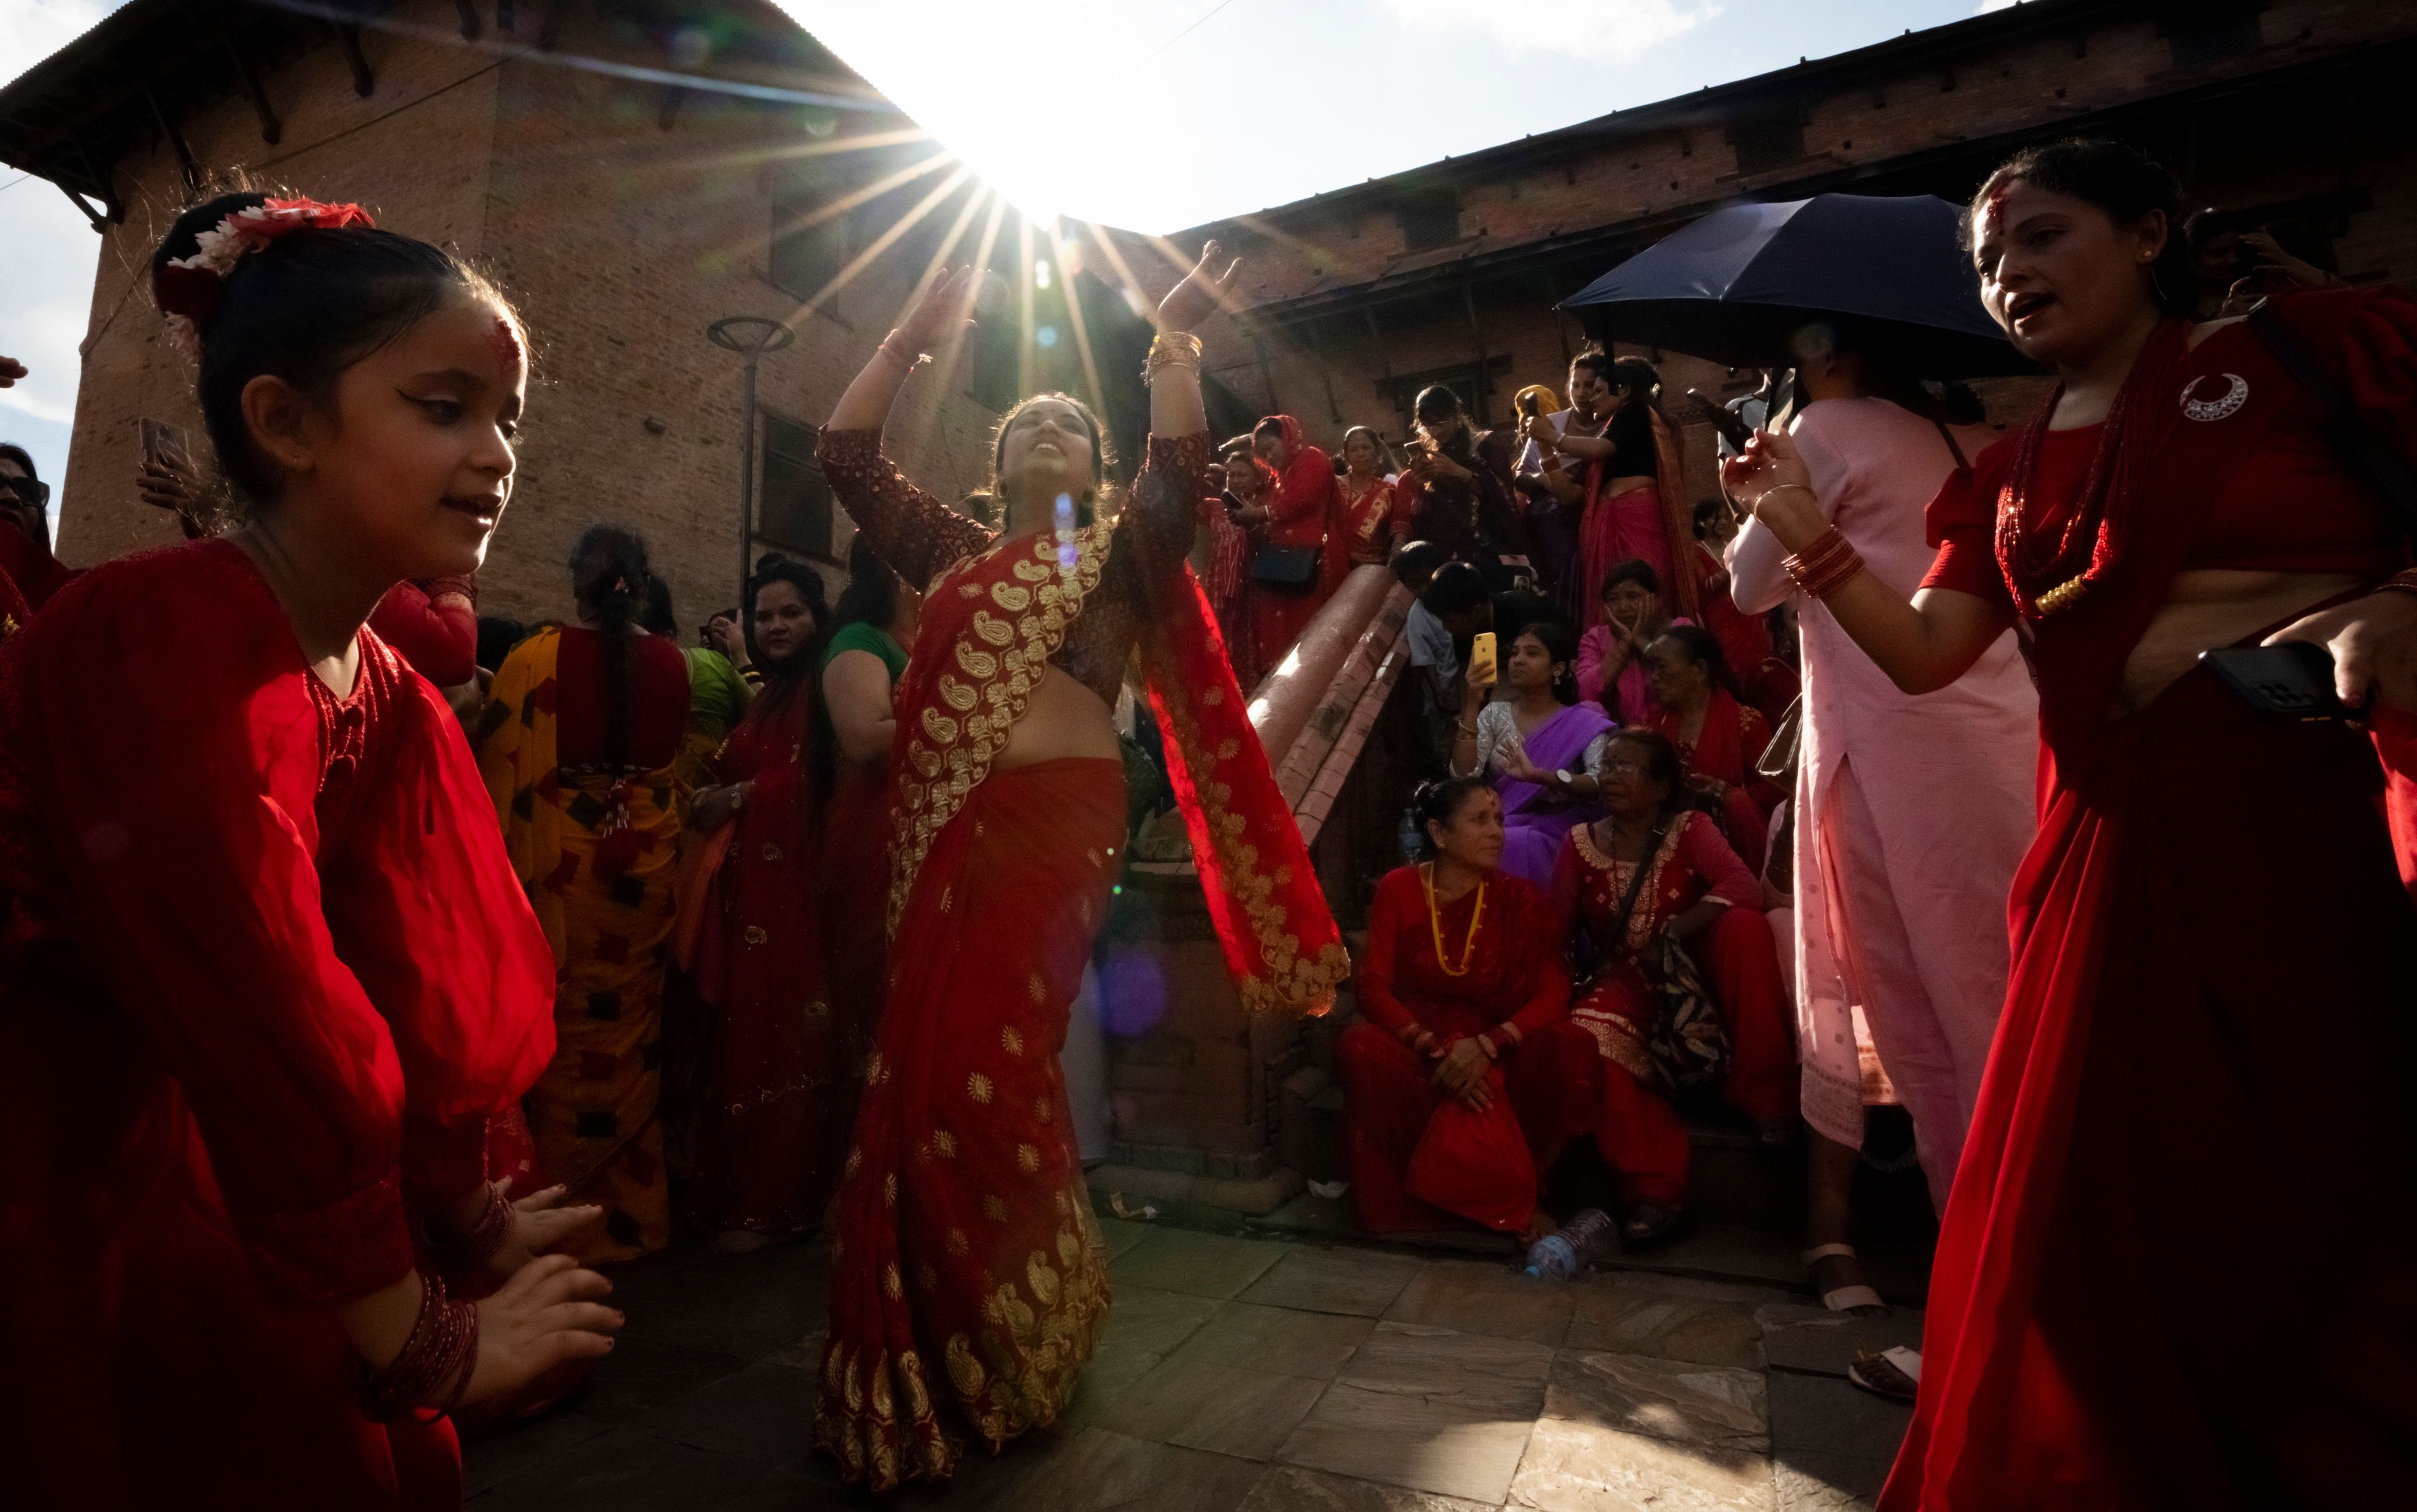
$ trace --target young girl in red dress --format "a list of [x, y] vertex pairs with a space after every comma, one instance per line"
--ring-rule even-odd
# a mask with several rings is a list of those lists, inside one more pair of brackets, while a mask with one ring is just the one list
[[494, 289], [436, 247], [374, 229], [358, 207], [236, 194], [181, 216], [153, 262], [159, 303], [200, 344], [199, 401], [220, 467], [251, 505], [235, 533], [96, 568], [70, 583], [0, 653], [0, 1457], [22, 1505], [455, 1508], [463, 1492], [449, 1407], [512, 1402], [547, 1370], [612, 1347], [604, 1278], [538, 1252], [597, 1214], [538, 1193], [515, 1205], [488, 1176], [489, 1136], [553, 1053], [551, 953], [510, 869], [465, 743], [446, 704], [363, 623], [396, 582], [475, 572], [509, 496], [525, 372], [518, 323]]
[[[1789, 573], [1907, 693], [1947, 686], [2014, 625], [2038, 681], [2044, 750], [2040, 832], [2013, 884], [2010, 990], [1941, 1227], [1912, 1425], [1878, 1505], [1891, 1512], [2060, 1507], [2316, 1508], [2397, 1504], [2416, 1481], [2417, 1128], [2406, 1111], [2409, 1067], [2417, 1061], [2417, 913], [2394, 869], [2375, 739], [2343, 722], [2280, 719], [2257, 710], [2199, 661], [2212, 649], [2303, 642], [2328, 650], [2339, 696], [2385, 729], [2417, 708], [2417, 587], [2405, 527], [2255, 319], [2198, 322], [2173, 176], [2129, 146], [2068, 141], [2024, 152], [1985, 182], [1967, 220], [1984, 303], [2022, 351], [2056, 371], [2060, 386], [2033, 420], [1952, 476], [1929, 509], [1940, 557], [1909, 604], [1832, 527], [1790, 440], [1760, 434], [1725, 477], [1790, 553]], [[2264, 316], [2310, 357], [2364, 431], [2405, 459], [2417, 457], [2417, 308], [2393, 291], [2311, 290], [2276, 297]], [[2244, 1351], [2233, 1320], [2254, 1307], [2258, 1344]]]

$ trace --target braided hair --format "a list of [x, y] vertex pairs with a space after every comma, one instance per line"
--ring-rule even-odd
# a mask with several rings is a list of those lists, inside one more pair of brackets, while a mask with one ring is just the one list
[[574, 595], [583, 611], [596, 619], [601, 636], [601, 663], [605, 686], [605, 748], [608, 769], [617, 773], [627, 768], [632, 693], [631, 643], [650, 596], [652, 579], [646, 542], [638, 535], [622, 527], [601, 524], [589, 527], [580, 537], [570, 558]]

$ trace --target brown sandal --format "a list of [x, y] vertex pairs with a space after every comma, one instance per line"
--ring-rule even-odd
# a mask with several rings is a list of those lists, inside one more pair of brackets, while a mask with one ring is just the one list
[[1922, 1366], [1920, 1352], [1899, 1346], [1877, 1352], [1858, 1351], [1846, 1374], [1850, 1382], [1864, 1390], [1908, 1405], [1916, 1399]]

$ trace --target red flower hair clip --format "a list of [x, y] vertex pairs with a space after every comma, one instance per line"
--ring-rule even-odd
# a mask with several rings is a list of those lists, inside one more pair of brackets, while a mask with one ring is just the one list
[[306, 198], [285, 199], [268, 198], [261, 205], [236, 211], [197, 236], [194, 254], [166, 262], [153, 272], [155, 302], [180, 336], [195, 341], [216, 313], [225, 280], [244, 256], [267, 247], [290, 232], [305, 229], [337, 230], [353, 226], [374, 227], [373, 219], [357, 204], [329, 205]]

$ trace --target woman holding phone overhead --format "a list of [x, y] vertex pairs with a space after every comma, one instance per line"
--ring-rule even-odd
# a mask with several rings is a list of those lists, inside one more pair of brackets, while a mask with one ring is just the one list
[[817, 450], [837, 496], [885, 561], [928, 590], [896, 706], [892, 870], [888, 903], [893, 969], [838, 1202], [830, 1310], [813, 1437], [846, 1476], [883, 1490], [910, 1478], [948, 1479], [969, 1437], [993, 1447], [1057, 1418], [1096, 1343], [1109, 1304], [1104, 1257], [1080, 1169], [1056, 1050], [1117, 870], [1126, 824], [1125, 772], [1110, 712], [1132, 664], [1143, 672], [1228, 970], [1247, 1009], [1319, 1012], [1349, 964], [1186, 562], [1209, 458], [1193, 324], [1215, 308], [1233, 274], [1214, 274], [1215, 243], [1162, 303], [1147, 371], [1153, 438], [1125, 510], [1114, 512], [1102, 431], [1087, 406], [1061, 393], [1026, 398], [1003, 420], [990, 458], [1006, 528], [996, 535], [913, 485], [882, 455], [880, 427], [921, 353], [962, 331], [981, 280], [970, 267], [942, 281], [918, 302], [841, 398]]
[[[2417, 1059], [2417, 909], [2401, 887], [2376, 798], [2382, 782], [2375, 743], [2345, 723], [2267, 718], [2200, 664], [2203, 651], [2277, 641], [2323, 647], [2346, 703], [2379, 698], [2379, 720], [2417, 706], [2417, 586], [2406, 529], [2385, 495], [2334, 448], [2318, 400], [2279, 353], [2302, 348], [2369, 435], [2404, 459], [2417, 455], [2417, 307], [2391, 291], [2310, 291], [2280, 297], [2258, 321], [2192, 322], [2195, 295], [2171, 175], [2132, 147], [2075, 140], [2025, 150], [1983, 185], [1967, 220], [1985, 306], [2025, 354], [2055, 369], [2060, 386], [2036, 418], [1950, 478], [1928, 512], [1940, 554], [1911, 603], [1865, 567], [1829, 521], [1793, 443], [1761, 433], [1724, 476], [1788, 553], [1788, 574], [1905, 691], [1948, 686], [2016, 625], [2039, 685], [2045, 764], [2040, 832], [2014, 882], [2010, 991], [1938, 1245], [1914, 1420], [1879, 1504], [1886, 1511], [2090, 1506], [2328, 1507], [2390, 1503], [2417, 1477], [2417, 1341], [2381, 1320], [2407, 1317], [2417, 1243], [2417, 1128], [2405, 1114], [2407, 1067]], [[2226, 1319], [2254, 1297], [2263, 1347], [2243, 1352]], [[2321, 1004], [2327, 1033], [2296, 1031], [2300, 1004]]]

